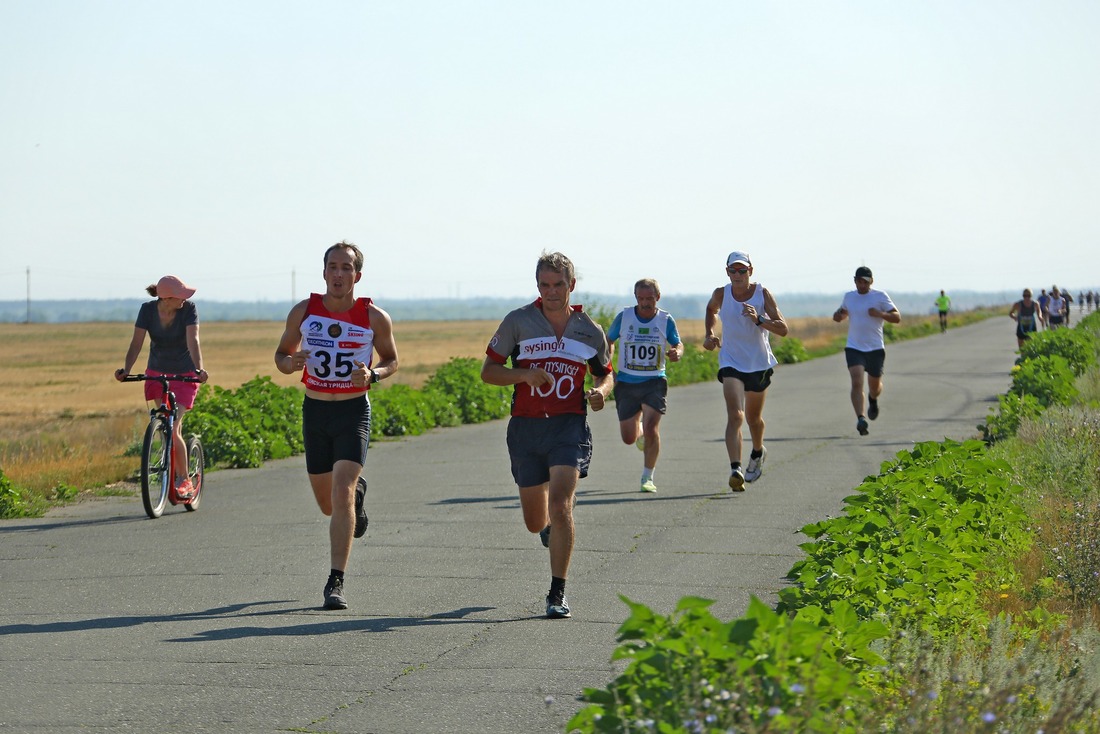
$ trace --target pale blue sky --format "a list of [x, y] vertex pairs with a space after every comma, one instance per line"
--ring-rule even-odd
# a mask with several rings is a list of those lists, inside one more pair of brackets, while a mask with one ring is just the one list
[[0, 0], [0, 300], [23, 299], [29, 267], [32, 299], [142, 297], [144, 285], [171, 271], [200, 289], [196, 300], [284, 300], [321, 287], [321, 253], [330, 244], [346, 237], [368, 254], [361, 294], [383, 298], [534, 295], [534, 263], [542, 248], [559, 249], [575, 260], [583, 291], [628, 294], [637, 277], [657, 277], [666, 294], [704, 293], [723, 282], [726, 253], [746, 249], [756, 261], [755, 277], [777, 293], [845, 291], [857, 264], [869, 264], [886, 291], [1100, 286], [1100, 84], [1100, 2], [1062, 1], [634, 2], [371, 2]]

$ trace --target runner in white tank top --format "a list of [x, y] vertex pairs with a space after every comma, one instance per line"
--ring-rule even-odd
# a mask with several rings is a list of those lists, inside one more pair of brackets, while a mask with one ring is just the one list
[[[726, 271], [731, 283], [715, 289], [706, 307], [704, 348], [710, 351], [720, 347], [718, 380], [722, 382], [727, 411], [725, 441], [731, 468], [729, 484], [732, 491], [743, 491], [745, 482], [752, 482], [760, 476], [767, 451], [763, 442], [765, 425], [762, 416], [765, 394], [777, 361], [770, 349], [769, 335], [787, 336], [788, 328], [770, 292], [760, 284], [751, 282], [753, 266], [747, 253], [734, 251], [727, 257]], [[752, 451], [745, 469], [741, 469], [742, 447], [742, 423], [748, 423], [752, 444]], [[722, 329], [721, 338], [713, 333], [720, 318]]]

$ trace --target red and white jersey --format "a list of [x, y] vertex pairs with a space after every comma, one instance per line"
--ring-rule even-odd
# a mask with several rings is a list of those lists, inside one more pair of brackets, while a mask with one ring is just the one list
[[315, 293], [310, 296], [305, 316], [300, 327], [302, 338], [302, 349], [310, 351], [301, 380], [309, 390], [327, 393], [362, 393], [364, 388], [351, 385], [351, 373], [357, 368], [356, 361], [370, 366], [373, 358], [373, 331], [370, 325], [369, 308], [371, 298], [358, 298], [352, 308], [345, 312], [334, 313], [327, 310], [323, 301], [323, 295]]
[[510, 312], [501, 323], [486, 350], [487, 357], [503, 365], [510, 357], [514, 368], [542, 368], [554, 378], [554, 383], [536, 388], [524, 383], [514, 385], [512, 416], [541, 417], [564, 414], [585, 414], [584, 381], [589, 368], [595, 376], [605, 376], [611, 372], [610, 349], [602, 329], [578, 305], [573, 307], [561, 339], [557, 338], [553, 328], [541, 311], [541, 299]]

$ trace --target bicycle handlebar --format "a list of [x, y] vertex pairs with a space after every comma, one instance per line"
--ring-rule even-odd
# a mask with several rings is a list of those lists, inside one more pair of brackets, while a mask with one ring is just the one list
[[173, 374], [160, 375], [156, 376], [141, 374], [135, 375], [131, 374], [123, 377], [122, 382], [148, 381], [157, 381], [165, 384], [170, 381], [190, 383], [200, 383], [203, 381], [198, 377], [193, 375]]

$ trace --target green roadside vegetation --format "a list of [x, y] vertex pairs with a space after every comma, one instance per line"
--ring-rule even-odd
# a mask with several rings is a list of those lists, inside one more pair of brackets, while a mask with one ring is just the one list
[[667, 616], [622, 597], [629, 610], [613, 659], [627, 662], [621, 674], [604, 689], [586, 689], [586, 706], [569, 722], [568, 732], [844, 733], [1100, 732], [1100, 640], [1094, 615], [1100, 600], [1100, 344], [1100, 313], [1093, 313], [1074, 328], [1036, 334], [1023, 349], [1008, 390], [980, 429], [985, 440], [926, 442], [899, 453], [848, 497], [844, 515], [805, 526], [805, 557], [793, 566], [776, 610], [754, 598], [744, 616], [724, 623], [707, 612], [711, 600], [687, 597]]

